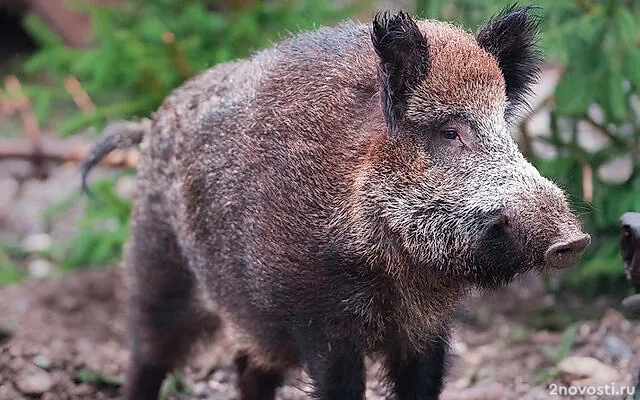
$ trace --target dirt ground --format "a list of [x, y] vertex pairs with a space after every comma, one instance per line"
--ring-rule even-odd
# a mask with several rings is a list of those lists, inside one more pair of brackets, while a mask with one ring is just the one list
[[[603, 318], [579, 323], [568, 343], [561, 332], [528, 328], [523, 324], [537, 310], [555, 302], [536, 286], [536, 280], [530, 279], [504, 292], [474, 296], [459, 318], [452, 344], [451, 365], [443, 400], [500, 399], [538, 399], [555, 398], [550, 391], [561, 386], [585, 387], [608, 384], [616, 390], [630, 385], [639, 366], [640, 324], [612, 309], [602, 308]], [[121, 267], [74, 273], [42, 280], [33, 280], [0, 289], [0, 400], [40, 399], [113, 399], [121, 396], [123, 371], [128, 351], [123, 347], [124, 327], [122, 305]], [[235, 376], [230, 364], [229, 344], [223, 339], [199, 351], [180, 378], [174, 378], [165, 384], [166, 399], [234, 399], [236, 394], [234, 386]], [[307, 399], [310, 386], [308, 379], [298, 374], [291, 377], [278, 393], [278, 400]], [[375, 365], [371, 365], [366, 399], [391, 399], [376, 377]], [[593, 398], [625, 398], [625, 396], [594, 396]], [[594, 316], [601, 308], [593, 308]]]

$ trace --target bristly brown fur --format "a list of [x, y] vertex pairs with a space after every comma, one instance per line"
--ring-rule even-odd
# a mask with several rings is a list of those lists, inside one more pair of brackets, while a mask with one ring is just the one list
[[246, 60], [218, 65], [185, 83], [164, 101], [142, 143], [130, 244], [127, 253], [130, 364], [126, 395], [132, 399], [155, 399], [164, 375], [184, 361], [193, 340], [222, 326], [233, 331], [241, 348], [236, 361], [241, 399], [272, 399], [287, 369], [306, 367], [315, 385], [314, 397], [324, 400], [363, 399], [365, 384], [364, 357], [381, 358], [391, 387], [400, 399], [436, 399], [442, 390], [448, 331], [457, 302], [471, 286], [499, 287], [527, 270], [543, 268], [547, 249], [555, 243], [586, 243], [577, 219], [571, 212], [562, 191], [526, 161], [509, 135], [505, 112], [534, 78], [512, 76], [516, 48], [528, 63], [532, 42], [527, 35], [499, 36], [512, 31], [511, 23], [522, 27], [521, 18], [499, 17], [500, 23], [480, 34], [484, 49], [475, 37], [454, 26], [434, 21], [414, 21], [405, 13], [376, 15], [371, 27], [350, 23], [297, 35]]

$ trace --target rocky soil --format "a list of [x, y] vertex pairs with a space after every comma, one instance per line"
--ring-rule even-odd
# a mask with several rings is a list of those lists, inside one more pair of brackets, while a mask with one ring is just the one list
[[[451, 367], [443, 400], [494, 399], [552, 399], [550, 391], [562, 387], [602, 387], [606, 384], [619, 390], [632, 384], [634, 375], [640, 366], [640, 325], [611, 308], [593, 308], [588, 310], [595, 316], [604, 313], [601, 318], [581, 322], [562, 332], [529, 327], [533, 315], [542, 308], [553, 310], [556, 306], [555, 298], [545, 295], [536, 278], [531, 278], [504, 292], [473, 296], [465, 312], [460, 315], [452, 343]], [[124, 327], [121, 300], [123, 292], [120, 267], [73, 273], [43, 280], [33, 280], [0, 289], [0, 400], [39, 399], [113, 399], [120, 397], [127, 352], [123, 345]], [[224, 337], [214, 343], [200, 348], [182, 374], [165, 381], [165, 399], [236, 399], [235, 375], [230, 365], [232, 343]], [[311, 386], [303, 374], [293, 374], [279, 391], [278, 400], [307, 399]], [[370, 363], [367, 399], [392, 399], [377, 377], [375, 363]], [[626, 398], [622, 396], [594, 396], [590, 398]]]

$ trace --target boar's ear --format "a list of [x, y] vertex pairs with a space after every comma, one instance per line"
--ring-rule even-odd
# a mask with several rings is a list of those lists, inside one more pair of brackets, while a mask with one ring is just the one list
[[371, 35], [374, 48], [380, 59], [378, 70], [381, 88], [381, 99], [385, 117], [390, 134], [393, 136], [406, 110], [408, 96], [418, 83], [425, 78], [429, 68], [428, 47], [426, 39], [420, 31], [414, 20], [407, 14], [403, 12], [392, 14], [387, 12], [376, 14], [373, 20]]
[[507, 117], [511, 116], [521, 106], [526, 106], [526, 97], [530, 92], [531, 86], [538, 78], [540, 71], [541, 57], [536, 46], [539, 18], [530, 12], [536, 6], [518, 7], [514, 5], [504, 9], [501, 13], [491, 19], [486, 26], [477, 33], [477, 41], [481, 47], [496, 57], [505, 79], [507, 102]]

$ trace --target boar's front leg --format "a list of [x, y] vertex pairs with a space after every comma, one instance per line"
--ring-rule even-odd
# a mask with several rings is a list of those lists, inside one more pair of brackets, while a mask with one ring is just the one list
[[298, 342], [301, 349], [302, 361], [307, 365], [310, 376], [315, 385], [314, 398], [321, 400], [363, 400], [365, 390], [365, 369], [363, 352], [359, 346], [347, 340], [337, 342], [319, 338], [310, 326], [298, 335], [303, 340]]
[[431, 343], [422, 352], [402, 357], [397, 354], [389, 355], [387, 361], [387, 368], [389, 379], [392, 383], [399, 400], [425, 400], [438, 399], [443, 387], [443, 380], [445, 372], [445, 365], [447, 349], [446, 335], [440, 335], [432, 339]]
[[271, 400], [275, 398], [276, 389], [280, 386], [283, 380], [283, 374], [281, 371], [269, 370], [252, 362], [252, 358], [247, 354], [239, 354], [235, 359], [235, 363], [238, 373], [238, 385], [241, 400]]

